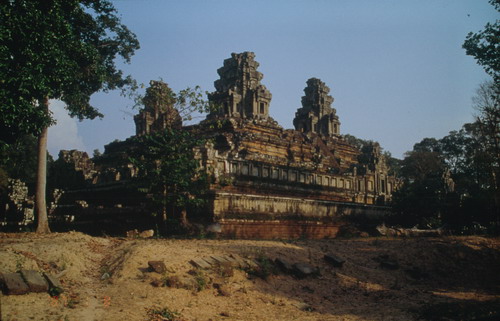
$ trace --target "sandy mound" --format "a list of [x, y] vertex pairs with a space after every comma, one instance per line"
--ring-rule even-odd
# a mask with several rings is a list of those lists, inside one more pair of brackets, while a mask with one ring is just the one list
[[[0, 320], [168, 320], [169, 312], [175, 312], [178, 320], [414, 320], [431, 312], [436, 317], [433, 307], [446, 305], [452, 313], [477, 315], [497, 308], [500, 297], [500, 239], [476, 237], [412, 238], [404, 239], [376, 238], [311, 241], [190, 240], [94, 238], [78, 232], [41, 236], [30, 234], [0, 234], [0, 271], [11, 272], [23, 267], [59, 273], [67, 291], [57, 300], [46, 294], [31, 294], [20, 296], [2, 296], [1, 301]], [[262, 279], [252, 274], [252, 270], [226, 267], [198, 271], [189, 263], [192, 259], [229, 255], [273, 260], [279, 258], [294, 263], [303, 262], [320, 269], [320, 275], [300, 279], [292, 275], [281, 273], [272, 265], [267, 266], [268, 278]], [[342, 268], [334, 267], [325, 262], [323, 256], [332, 253], [346, 260]], [[167, 267], [164, 273], [149, 272], [148, 263], [151, 259], [163, 261]], [[174, 287], [161, 286], [166, 283]]]

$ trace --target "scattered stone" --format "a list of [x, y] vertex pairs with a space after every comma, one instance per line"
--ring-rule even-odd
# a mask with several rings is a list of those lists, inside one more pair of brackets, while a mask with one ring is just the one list
[[244, 259], [241, 257], [235, 254], [231, 254], [230, 257], [236, 261], [238, 265], [239, 268], [247, 268], [248, 266]]
[[254, 261], [255, 260], [249, 259], [243, 259], [247, 267], [254, 269], [255, 269], [259, 268], [259, 264]]
[[139, 235], [140, 234], [138, 230], [136, 229], [132, 230], [130, 230], [126, 232], [126, 237], [129, 238], [137, 238]]
[[179, 288], [181, 287], [180, 285], [181, 283], [179, 277], [176, 275], [172, 276], [171, 276], [166, 279], [165, 285], [169, 287], [175, 288]]
[[155, 287], [160, 287], [164, 285], [164, 282], [161, 280], [157, 278], [153, 278], [150, 283]]
[[380, 262], [380, 266], [383, 268], [393, 270], [399, 269], [399, 265], [397, 261], [388, 259], [389, 260], [381, 260]]
[[319, 274], [319, 270], [316, 268], [308, 264], [304, 263], [296, 263], [294, 264], [293, 265], [293, 273], [296, 277], [300, 278], [304, 278], [310, 276], [315, 276]]
[[410, 229], [386, 227], [383, 223], [382, 225], [376, 227], [376, 229], [380, 235], [385, 236], [403, 236], [426, 237], [432, 237], [439, 236], [443, 235], [444, 231], [440, 228], [436, 229], [418, 229], [414, 227]]
[[58, 279], [52, 275], [47, 273], [45, 273], [43, 274], [49, 285], [49, 289], [56, 288], [61, 292], [63, 292], [63, 288], [59, 280], [60, 279]]
[[28, 286], [24, 281], [20, 274], [18, 273], [4, 273], [2, 278], [3, 278], [4, 287], [7, 295], [20, 295], [28, 293], [30, 290]]
[[224, 256], [223, 258], [228, 261], [231, 265], [233, 267], [239, 267], [239, 262], [237, 260], [230, 256]]
[[65, 275], [66, 273], [67, 275], [68, 270], [66, 270], [68, 269], [64, 270], [54, 276], [58, 279], [59, 279]]
[[226, 317], [230, 317], [230, 314], [226, 311], [224, 311], [220, 313], [220, 316]]
[[338, 257], [332, 254], [325, 254], [324, 257], [325, 261], [334, 266], [335, 267], [342, 267], [345, 262], [345, 260]]
[[278, 266], [283, 272], [287, 273], [291, 273], [293, 272], [293, 268], [292, 264], [285, 260], [281, 258], [276, 258], [275, 261], [276, 266]]
[[[154, 236], [154, 230], [151, 229], [140, 232], [136, 229], [132, 230], [130, 230], [126, 232], [126, 237], [129, 238], [150, 238]], [[118, 204], [114, 206], [117, 207], [117, 205], [118, 205], [122, 206], [120, 205], [122, 204]]]
[[35, 292], [38, 293], [43, 292], [47, 292], [49, 288], [47, 281], [41, 276], [39, 272], [32, 270], [21, 270], [21, 274], [24, 280], [28, 286], [31, 292]]
[[211, 257], [203, 257], [202, 260], [206, 261], [209, 265], [213, 266], [218, 264], [218, 261], [217, 261]]
[[219, 256], [212, 256], [210, 257], [214, 260], [219, 264], [226, 264], [230, 262], [223, 257]]
[[150, 269], [151, 270], [157, 273], [162, 274], [166, 272], [167, 270], [165, 265], [163, 261], [148, 261], [148, 265]]
[[231, 292], [229, 290], [225, 285], [217, 283], [214, 283], [213, 286], [216, 290], [217, 289], [219, 295], [222, 296], [228, 297], [231, 296]]
[[211, 268], [211, 265], [207, 262], [205, 260], [198, 258], [194, 258], [196, 259], [192, 259], [190, 262], [194, 267], [203, 269], [207, 269]]
[[186, 277], [184, 276], [182, 277], [175, 275], [168, 277], [165, 282], [166, 286], [173, 288], [180, 288], [190, 290], [196, 290], [198, 287], [196, 280], [190, 277]]
[[144, 238], [150, 238], [154, 236], [154, 230], [152, 229], [148, 229], [150, 230], [146, 230], [139, 233], [139, 237]]

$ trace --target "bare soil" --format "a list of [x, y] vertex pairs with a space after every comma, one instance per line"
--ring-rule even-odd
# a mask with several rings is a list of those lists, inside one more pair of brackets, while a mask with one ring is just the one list
[[[58, 274], [66, 292], [53, 298], [47, 293], [0, 296], [0, 321], [48, 320], [52, 321], [119, 320], [313, 320], [471, 320], [481, 317], [494, 321], [500, 314], [500, 239], [479, 237], [403, 238], [365, 238], [322, 240], [267, 241], [247, 240], [206, 240], [136, 239], [92, 237], [78, 232], [37, 235], [32, 233], [12, 234], [0, 234], [0, 272], [13, 272], [19, 269], [33, 269]], [[282, 273], [272, 266], [266, 267], [270, 275], [264, 280], [243, 269], [197, 271], [190, 263], [191, 259], [231, 254], [252, 258], [281, 258], [293, 263], [307, 263], [319, 268], [320, 275], [301, 279]], [[194, 280], [195, 288], [175, 288], [161, 285], [173, 276]], [[161, 274], [149, 271], [147, 263], [151, 260], [164, 260], [168, 271]], [[323, 258], [328, 252], [347, 260], [341, 268], [330, 266]], [[390, 269], [380, 266], [385, 260], [398, 264]]]

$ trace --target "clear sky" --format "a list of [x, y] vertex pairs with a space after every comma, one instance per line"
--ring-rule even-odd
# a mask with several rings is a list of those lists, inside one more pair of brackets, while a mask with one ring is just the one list
[[[292, 120], [301, 100], [307, 79], [318, 77], [328, 85], [335, 100], [333, 104], [341, 121], [341, 133], [378, 141], [385, 150], [400, 158], [424, 137], [440, 138], [473, 119], [471, 98], [479, 84], [488, 76], [461, 47], [468, 32], [482, 30], [486, 23], [500, 18], [494, 8], [485, 0], [257, 0], [250, 1], [236, 0], [159, 0], [155, 1], [115, 0], [114, 4], [124, 24], [137, 35], [141, 45], [129, 65], [123, 65], [123, 70], [145, 84], [161, 78], [176, 91], [198, 85], [205, 91], [214, 91], [213, 82], [218, 78], [217, 71], [232, 52], [254, 51], [264, 77], [262, 83], [273, 93], [269, 114], [285, 128], [293, 128]], [[101, 120], [86, 120], [81, 122], [65, 117], [61, 103], [53, 102], [53, 110], [60, 123], [49, 130], [49, 152], [56, 157], [59, 149], [104, 150], [104, 145], [116, 139], [123, 140], [135, 133], [133, 103], [116, 93], [94, 94], [92, 102], [106, 116]]]

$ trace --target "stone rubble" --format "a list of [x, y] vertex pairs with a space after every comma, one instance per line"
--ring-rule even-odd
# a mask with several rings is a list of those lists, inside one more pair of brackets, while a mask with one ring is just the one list
[[324, 256], [324, 260], [335, 267], [342, 267], [345, 262], [345, 260], [333, 254], [325, 254]]
[[46, 292], [53, 288], [57, 288], [59, 292], [63, 292], [63, 287], [58, 279], [52, 275], [47, 273], [43, 273], [43, 277], [40, 272], [32, 270], [23, 270], [13, 273], [0, 273], [0, 286], [7, 295], [19, 295], [26, 294], [31, 292], [35, 293]]

